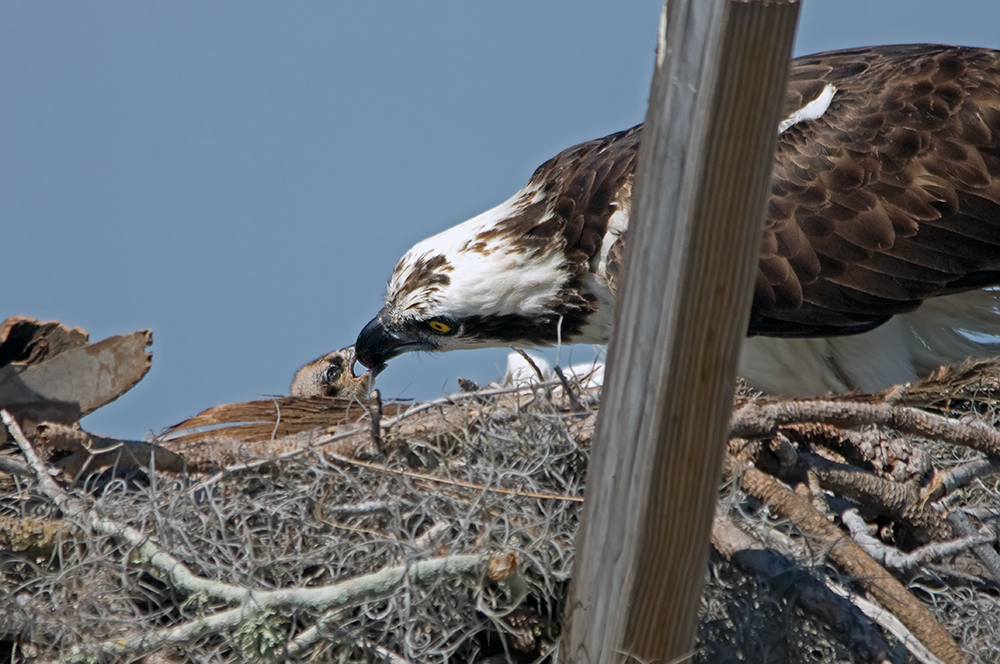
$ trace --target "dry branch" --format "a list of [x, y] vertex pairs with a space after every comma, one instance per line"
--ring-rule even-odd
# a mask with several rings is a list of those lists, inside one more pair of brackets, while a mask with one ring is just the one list
[[807, 400], [791, 400], [771, 403], [748, 402], [733, 414], [731, 436], [745, 438], [773, 435], [779, 426], [809, 422], [821, 422], [849, 428], [866, 425], [877, 425], [939, 441], [974, 449], [996, 457], [1000, 455], [1000, 433], [992, 429], [967, 424], [910, 407], [882, 403], [876, 404], [853, 401]]
[[934, 654], [948, 664], [959, 664], [967, 661], [952, 638], [929, 612], [889, 573], [835, 526], [809, 502], [782, 485], [778, 481], [755, 468], [741, 467], [733, 462], [728, 462], [726, 472], [729, 477], [739, 476], [743, 490], [767, 504], [779, 514], [791, 520], [802, 532], [814, 536], [829, 547], [829, 555], [832, 562], [849, 574], [883, 606], [892, 613]]
[[921, 497], [923, 501], [937, 500], [944, 497], [976, 480], [1000, 473], [1000, 459], [977, 459], [945, 471], [936, 473], [929, 484], [921, 490]]
[[[405, 580], [418, 584], [430, 584], [442, 578], [450, 578], [482, 571], [488, 560], [481, 555], [461, 555], [421, 561], [382, 570], [373, 574], [347, 580], [331, 586], [260, 591], [241, 589], [240, 598], [232, 596], [230, 589], [218, 583], [218, 594], [232, 603], [241, 603], [240, 607], [198, 618], [181, 625], [138, 635], [127, 639], [116, 639], [85, 649], [91, 653], [118, 654], [148, 651], [172, 644], [183, 643], [205, 635], [235, 628], [246, 620], [256, 619], [258, 615], [287, 608], [297, 608], [324, 611], [391, 596]], [[90, 654], [82, 650], [73, 653], [74, 659], [81, 654]]]
[[978, 545], [988, 544], [997, 539], [978, 535], [971, 536], [951, 541], [925, 545], [905, 554], [898, 550], [888, 546], [870, 535], [867, 523], [853, 510], [848, 510], [841, 514], [841, 519], [848, 528], [855, 542], [864, 549], [867, 554], [884, 566], [890, 569], [904, 571], [912, 569], [925, 562], [930, 562], [968, 550]]
[[[973, 551], [987, 569], [994, 582], [1000, 584], [1000, 554], [991, 544], [980, 544], [973, 547]], [[961, 510], [954, 510], [947, 515], [947, 520], [958, 537], [974, 537], [980, 534], [969, 518]]]
[[822, 486], [845, 498], [852, 500], [877, 512], [914, 526], [922, 537], [940, 540], [952, 538], [952, 530], [938, 513], [920, 499], [919, 487], [913, 482], [901, 484], [880, 477], [864, 470], [844, 464], [835, 463], [814, 454], [799, 455], [811, 471], [815, 473]]

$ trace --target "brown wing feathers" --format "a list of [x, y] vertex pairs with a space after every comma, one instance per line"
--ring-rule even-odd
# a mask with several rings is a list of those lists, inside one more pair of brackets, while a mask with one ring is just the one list
[[[562, 314], [571, 316], [580, 313], [588, 313], [596, 305], [585, 292], [583, 277], [596, 266], [610, 218], [616, 210], [613, 199], [633, 177], [637, 157], [641, 126], [636, 127], [569, 148], [540, 166], [529, 181], [529, 191], [534, 184], [540, 187], [545, 200], [551, 200], [551, 215], [536, 210], [532, 219], [533, 231], [549, 239], [560, 238], [566, 255], [566, 265], [573, 275], [560, 297], [564, 303]], [[511, 227], [507, 232], [523, 238], [525, 231]], [[559, 232], [550, 232], [555, 227]]]
[[[929, 45], [910, 45], [854, 49], [803, 57], [793, 62], [784, 105], [786, 118], [835, 87], [831, 104], [819, 117], [786, 127], [778, 140], [773, 183], [748, 333], [775, 336], [828, 336], [861, 332], [877, 326], [893, 315], [916, 309], [926, 298], [1000, 282], [1000, 51]], [[567, 311], [583, 313], [591, 306], [581, 284], [584, 274], [595, 267], [617, 195], [633, 176], [642, 126], [570, 148], [539, 167], [531, 179], [542, 195], [494, 233], [508, 233], [538, 251], [561, 239], [573, 277], [564, 294]], [[624, 234], [610, 247], [605, 272], [614, 293], [624, 256]]]
[[1000, 54], [994, 51], [923, 45], [858, 49], [801, 58], [794, 62], [785, 106], [789, 113], [816, 98], [829, 82], [837, 88], [832, 104], [820, 118], [792, 126], [780, 136], [772, 192], [749, 333], [782, 336], [831, 335], [865, 331], [893, 315], [914, 309], [927, 297], [1000, 282]]

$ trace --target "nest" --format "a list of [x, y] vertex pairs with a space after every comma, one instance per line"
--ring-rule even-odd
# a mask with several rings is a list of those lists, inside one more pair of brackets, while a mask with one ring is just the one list
[[[18, 445], [9, 442], [0, 477], [0, 656], [17, 661], [239, 662], [244, 661], [389, 662], [555, 662], [597, 407], [596, 392], [558, 381], [517, 389], [475, 389], [425, 404], [282, 398], [213, 408], [150, 443], [105, 440], [56, 425], [39, 425], [28, 438], [7, 418]], [[995, 661], [1000, 623], [995, 525], [1000, 509], [997, 363], [954, 366], [919, 384], [881, 394], [822, 401], [774, 401], [742, 390], [737, 401], [694, 662]]]

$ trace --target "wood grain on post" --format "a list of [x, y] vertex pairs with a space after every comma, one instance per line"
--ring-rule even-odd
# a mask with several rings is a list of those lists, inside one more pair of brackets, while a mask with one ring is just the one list
[[691, 653], [709, 546], [709, 535], [720, 478], [740, 348], [746, 330], [784, 90], [798, 10], [797, 1], [669, 0], [664, 9], [656, 67], [640, 153], [629, 243], [629, 257], [614, 336], [609, 351], [609, 373], [594, 441], [582, 524], [560, 652], [562, 662], [602, 664], [625, 661], [669, 662]]

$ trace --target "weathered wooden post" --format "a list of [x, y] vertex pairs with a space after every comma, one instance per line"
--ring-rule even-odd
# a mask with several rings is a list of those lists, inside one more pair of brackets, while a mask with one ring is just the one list
[[703, 580], [741, 342], [746, 330], [783, 93], [798, 11], [797, 0], [667, 0], [661, 24], [657, 61], [641, 148], [631, 222], [630, 253], [614, 337], [609, 350], [609, 372], [594, 443], [581, 532], [560, 653], [562, 662], [602, 664], [624, 661], [669, 662], [689, 654], [694, 642], [697, 608]]

